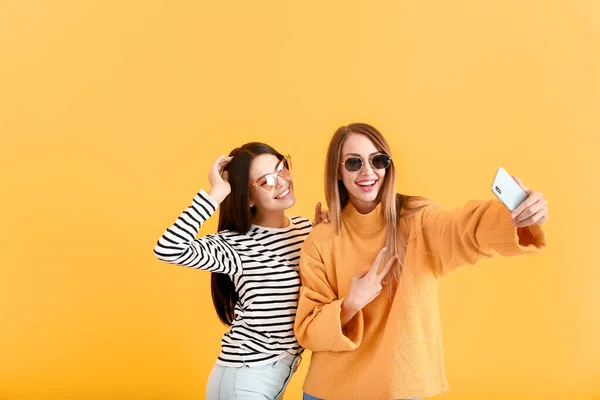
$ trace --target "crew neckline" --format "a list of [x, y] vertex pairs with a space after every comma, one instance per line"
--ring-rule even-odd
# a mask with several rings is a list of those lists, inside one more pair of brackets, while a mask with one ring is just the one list
[[288, 215], [285, 215], [285, 216], [289, 222], [289, 223], [286, 227], [280, 228], [269, 227], [255, 224], [251, 224], [251, 229], [258, 229], [273, 232], [279, 232], [284, 231], [290, 229], [293, 224], [292, 220], [291, 219]]

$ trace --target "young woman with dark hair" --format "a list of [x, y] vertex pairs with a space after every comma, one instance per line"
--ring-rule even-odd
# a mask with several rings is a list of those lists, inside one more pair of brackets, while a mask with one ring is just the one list
[[[211, 189], [207, 192], [201, 190], [193, 199], [192, 203], [165, 232], [156, 245], [154, 253], [161, 261], [212, 272], [211, 286], [214, 306], [221, 321], [230, 327], [222, 340], [222, 350], [209, 377], [206, 396], [208, 400], [249, 399], [279, 399], [299, 362], [302, 349], [294, 337], [293, 327], [300, 284], [298, 269], [300, 248], [311, 229], [311, 221], [301, 217], [288, 217], [284, 212], [295, 204], [290, 156], [284, 156], [266, 144], [253, 142], [235, 149], [227, 157], [221, 156], [214, 163], [209, 174]], [[195, 239], [203, 223], [213, 215], [220, 204], [218, 233]], [[321, 222], [322, 215], [318, 206], [316, 222]]]

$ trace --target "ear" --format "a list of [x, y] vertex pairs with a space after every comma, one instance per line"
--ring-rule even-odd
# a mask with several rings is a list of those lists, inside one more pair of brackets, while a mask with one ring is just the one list
[[248, 195], [248, 200], [249, 208], [251, 208], [255, 206], [255, 204], [253, 200], [253, 195], [252, 190], [249, 190]]

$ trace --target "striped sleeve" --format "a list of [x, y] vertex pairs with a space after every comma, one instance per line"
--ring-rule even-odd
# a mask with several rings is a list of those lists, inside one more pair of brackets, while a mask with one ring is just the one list
[[219, 233], [195, 239], [203, 223], [213, 215], [219, 204], [202, 189], [193, 199], [192, 204], [182, 212], [173, 225], [167, 229], [158, 241], [154, 249], [155, 256], [160, 260], [172, 264], [231, 275], [240, 275], [242, 270], [242, 263], [239, 255], [225, 235]]

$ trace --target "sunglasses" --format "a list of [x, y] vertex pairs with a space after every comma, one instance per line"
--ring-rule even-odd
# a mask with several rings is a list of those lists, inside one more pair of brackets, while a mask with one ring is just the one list
[[274, 190], [276, 186], [278, 177], [288, 180], [291, 176], [291, 156], [287, 155], [279, 162], [274, 173], [264, 175], [257, 180], [251, 187], [252, 188], [257, 186], [266, 191], [270, 192]]
[[[373, 169], [385, 169], [389, 167], [392, 160], [390, 156], [384, 153], [378, 153], [380, 154], [371, 155], [368, 160], [370, 165]], [[349, 172], [355, 172], [359, 171], [362, 167], [364, 163], [362, 158], [358, 157], [350, 157], [343, 162], [339, 163], [344, 165], [345, 169]]]

